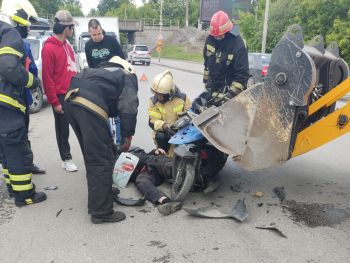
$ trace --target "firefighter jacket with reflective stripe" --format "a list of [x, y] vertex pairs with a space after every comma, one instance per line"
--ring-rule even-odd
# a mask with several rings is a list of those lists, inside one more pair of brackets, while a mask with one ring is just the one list
[[163, 104], [158, 101], [157, 96], [151, 97], [148, 110], [149, 116], [149, 126], [155, 131], [163, 131], [162, 127], [164, 123], [172, 124], [178, 119], [178, 115], [188, 110], [191, 106], [191, 102], [187, 95], [181, 92], [178, 87], [175, 87], [175, 91], [174, 94], [170, 100]]
[[249, 77], [249, 72], [248, 55], [246, 47], [242, 38], [236, 30], [226, 33], [224, 39], [220, 41], [209, 35], [206, 41], [203, 52], [204, 60], [204, 72], [203, 81], [206, 85], [208, 91], [213, 92], [217, 91], [222, 92], [225, 87], [234, 87], [233, 89], [237, 88], [241, 91], [245, 89], [247, 81]]
[[110, 117], [115, 117], [119, 116], [121, 123], [121, 136], [124, 138], [134, 135], [135, 131], [138, 108], [139, 103], [137, 94], [138, 90], [138, 84], [136, 75], [128, 72], [120, 68], [114, 67], [109, 68], [88, 68], [74, 76], [71, 82], [71, 86], [68, 92], [78, 88], [78, 91], [71, 95], [72, 99], [75, 96], [80, 97], [90, 102], [82, 106], [96, 113], [96, 110], [88, 105], [96, 105], [104, 111]]
[[20, 35], [16, 29], [10, 25], [0, 20], [0, 92], [0, 106], [4, 106], [11, 109], [22, 112], [24, 114], [26, 107], [24, 88], [25, 89], [32, 86], [33, 82], [33, 76], [31, 73], [27, 72], [24, 66], [25, 60], [25, 54], [23, 41]]

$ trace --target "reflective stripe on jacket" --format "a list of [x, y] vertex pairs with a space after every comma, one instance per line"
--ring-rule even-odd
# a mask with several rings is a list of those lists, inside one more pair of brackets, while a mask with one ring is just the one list
[[33, 84], [34, 78], [32, 74], [26, 71], [24, 64], [25, 59], [24, 52], [23, 41], [20, 35], [16, 29], [10, 25], [0, 20], [0, 33], [1, 37], [0, 42], [0, 106], [4, 106], [24, 113], [26, 108], [25, 97], [24, 92], [27, 87], [31, 87]]

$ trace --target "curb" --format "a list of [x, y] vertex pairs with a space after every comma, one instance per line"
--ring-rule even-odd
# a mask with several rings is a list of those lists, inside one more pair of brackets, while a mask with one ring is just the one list
[[[169, 68], [178, 70], [191, 73], [202, 75], [203, 73], [202, 71], [192, 70], [190, 70], [182, 68], [176, 66], [172, 66], [162, 63], [158, 62], [154, 62], [152, 59], [152, 64], [158, 65], [160, 66]], [[188, 63], [201, 64], [201, 63], [192, 62], [188, 61], [178, 60], [173, 60], [175, 61]]]

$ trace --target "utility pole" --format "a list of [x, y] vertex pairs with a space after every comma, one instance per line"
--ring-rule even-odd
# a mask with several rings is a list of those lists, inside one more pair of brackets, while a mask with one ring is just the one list
[[198, 25], [198, 29], [201, 30], [202, 30], [201, 17], [202, 2], [202, 0], [200, 0], [199, 10]]
[[189, 0], [186, 0], [186, 16], [185, 27], [189, 27]]
[[[163, 20], [162, 13], [163, 9], [162, 11], [163, 7], [163, 0], [161, 0], [160, 3], [160, 15], [159, 30], [159, 34], [158, 41], [162, 41], [162, 32]], [[158, 62], [160, 62], [161, 50], [161, 49], [160, 47], [158, 54]]]
[[266, 49], [266, 41], [267, 37], [268, 23], [269, 7], [269, 0], [266, 0], [265, 11], [264, 25], [263, 30], [262, 44], [261, 53], [265, 53]]

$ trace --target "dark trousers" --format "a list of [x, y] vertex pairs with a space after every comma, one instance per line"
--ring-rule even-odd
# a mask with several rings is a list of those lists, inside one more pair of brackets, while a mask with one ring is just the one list
[[[63, 114], [59, 114], [57, 113], [53, 110], [55, 121], [55, 127], [57, 144], [59, 149], [60, 156], [62, 160], [62, 161], [71, 160], [72, 156], [70, 152], [69, 135], [69, 122], [67, 117], [65, 113]], [[57, 95], [60, 102], [63, 107], [64, 103], [64, 96], [66, 95]]]
[[164, 151], [168, 152], [169, 148], [170, 148], [170, 144], [167, 142], [170, 140], [171, 136], [163, 132], [159, 131], [158, 130], [155, 134], [155, 139], [158, 148], [162, 148]]
[[29, 113], [29, 106], [26, 107], [25, 116], [24, 114], [26, 128], [27, 140], [26, 145], [27, 149], [26, 152], [27, 158], [31, 158], [32, 162], [29, 168], [33, 165], [33, 158], [34, 160], [33, 153], [31, 147], [31, 143], [30, 143], [28, 135], [29, 129], [30, 118]]
[[22, 202], [26, 199], [31, 198], [34, 193], [33, 185], [31, 181], [32, 176], [29, 169], [28, 169], [31, 165], [33, 160], [28, 153], [28, 147], [26, 147], [27, 137], [26, 129], [27, 128], [23, 127], [16, 130], [9, 132], [0, 134], [0, 157], [2, 161], [2, 164], [9, 193], [15, 193], [15, 201]]
[[112, 148], [112, 142], [109, 129], [109, 124], [100, 117], [86, 109], [80, 106], [67, 101], [65, 104], [65, 113], [78, 139], [83, 156], [86, 169], [86, 173], [88, 188], [88, 213], [94, 215], [104, 215], [113, 213], [112, 184], [112, 177], [114, 162]]
[[159, 156], [155, 155], [148, 159], [146, 165], [147, 171], [139, 174], [136, 178], [135, 183], [140, 192], [145, 195], [146, 200], [150, 201], [155, 205], [159, 199], [166, 196], [163, 192], [158, 189], [157, 186], [161, 185], [166, 179], [170, 179], [172, 176], [172, 162], [170, 158], [163, 155]]
[[203, 178], [206, 184], [209, 182], [213, 182], [217, 181], [217, 177], [222, 168], [224, 167], [228, 156], [224, 153], [217, 149], [213, 147], [209, 148], [206, 152], [208, 156], [206, 160], [202, 160], [201, 166], [199, 171]]

